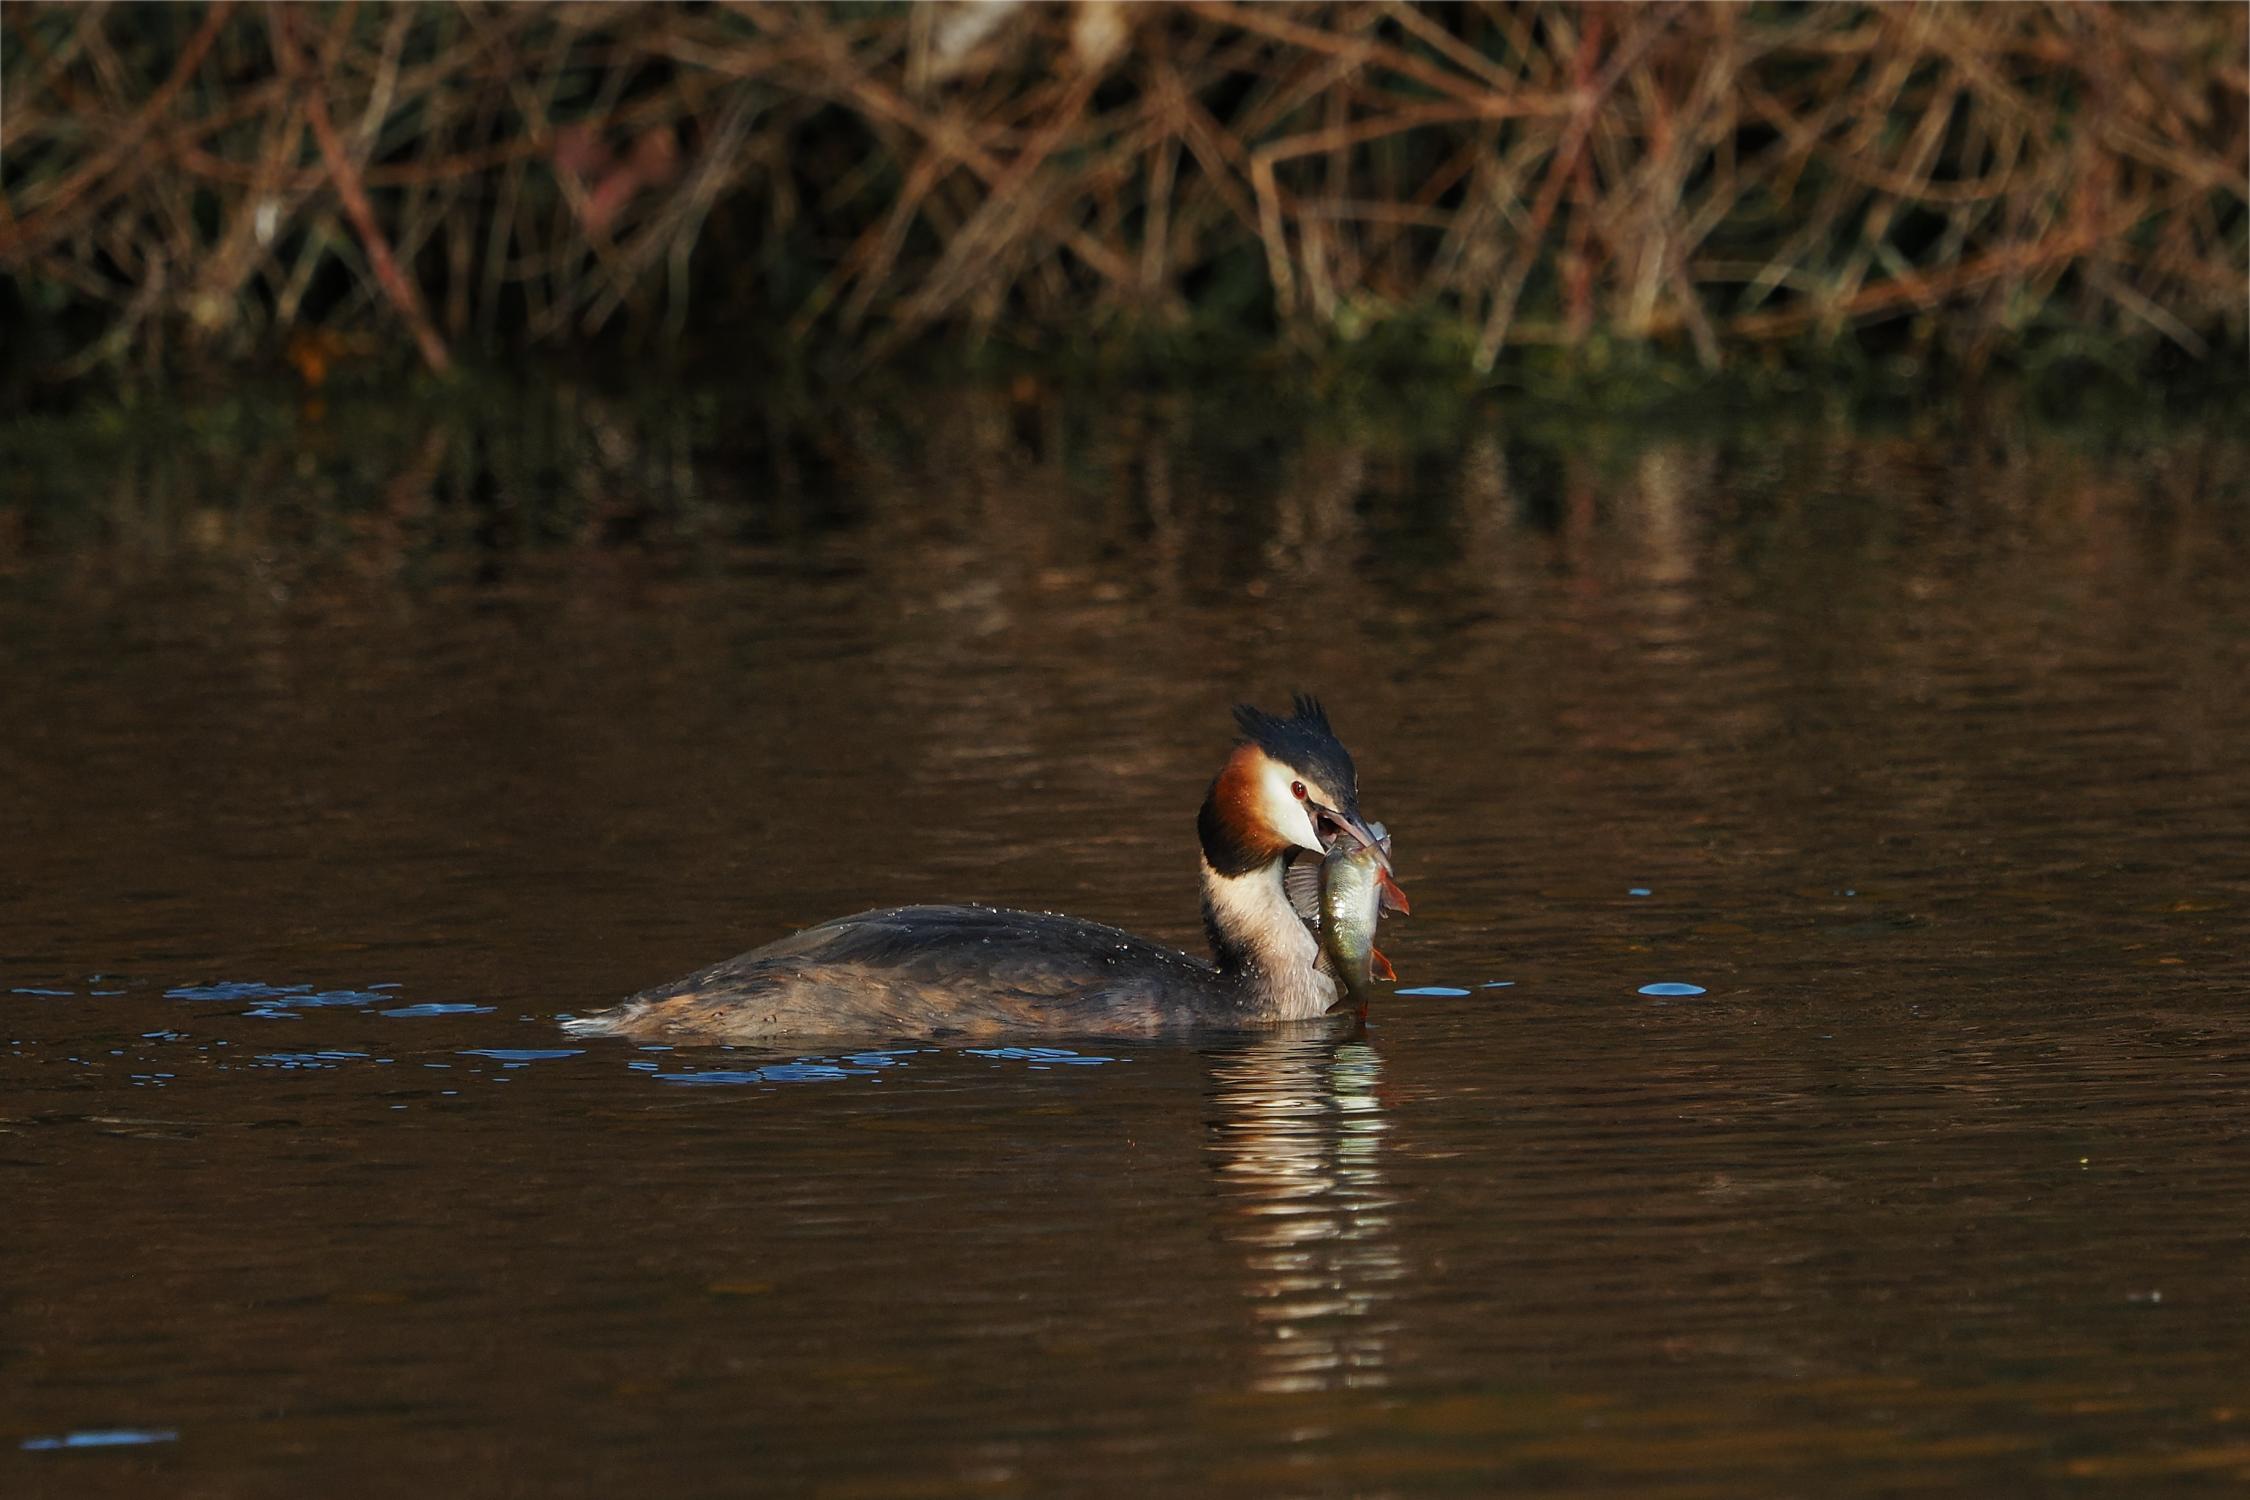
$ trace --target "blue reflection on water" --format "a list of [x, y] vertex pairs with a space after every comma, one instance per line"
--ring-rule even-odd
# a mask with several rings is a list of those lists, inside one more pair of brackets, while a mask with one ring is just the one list
[[38, 1437], [25, 1440], [20, 1446], [27, 1451], [47, 1451], [141, 1445], [177, 1441], [178, 1431], [169, 1429], [102, 1429], [73, 1431], [59, 1436]]
[[486, 1057], [513, 1065], [519, 1065], [537, 1061], [554, 1060], [582, 1055], [585, 1049], [532, 1049], [481, 1048], [460, 1050], [458, 1055]]
[[191, 1001], [253, 1003], [241, 1014], [254, 1019], [298, 1019], [300, 1011], [325, 1007], [379, 1008], [376, 1013], [391, 1017], [418, 1018], [451, 1015], [491, 1013], [496, 1007], [462, 1002], [434, 1002], [400, 1005], [399, 981], [373, 983], [361, 988], [318, 989], [311, 984], [277, 985], [259, 981], [217, 981], [209, 983], [176, 986], [164, 991], [166, 998]]
[[[730, 1086], [836, 1082], [854, 1078], [868, 1078], [909, 1066], [909, 1060], [921, 1053], [944, 1055], [951, 1049], [906, 1047], [866, 1050], [831, 1056], [804, 1056], [751, 1067], [686, 1069], [668, 1072], [655, 1071], [661, 1065], [647, 1059], [628, 1062], [628, 1068], [645, 1073], [659, 1083], [686, 1086]], [[1128, 1060], [1056, 1047], [1007, 1046], [958, 1049], [959, 1054], [1027, 1064], [1035, 1071], [1058, 1065], [1089, 1066]]]
[[844, 1066], [836, 1062], [805, 1060], [752, 1069], [715, 1069], [653, 1074], [655, 1080], [667, 1084], [691, 1086], [719, 1086], [774, 1083], [830, 1082], [871, 1073], [871, 1068]]
[[1400, 996], [1431, 997], [1464, 997], [1470, 994], [1469, 989], [1446, 986], [1423, 986], [1421, 987], [1397, 989], [1394, 993]]
[[244, 1015], [266, 1019], [291, 1019], [300, 1009], [346, 1006], [364, 1006], [397, 998], [382, 991], [396, 986], [377, 986], [366, 989], [317, 990], [312, 984], [278, 986], [256, 981], [219, 981], [208, 984], [179, 986], [164, 991], [166, 998], [195, 1001], [256, 1001]]
[[1640, 986], [1638, 993], [1645, 996], [1666, 997], [1681, 997], [1701, 995], [1707, 993], [1706, 988], [1692, 984], [1677, 982], [1659, 982]]

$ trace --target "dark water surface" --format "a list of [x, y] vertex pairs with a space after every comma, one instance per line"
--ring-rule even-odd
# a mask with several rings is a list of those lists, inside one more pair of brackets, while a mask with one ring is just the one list
[[[0, 510], [0, 1489], [16, 1495], [735, 1494], [2142, 1494], [2250, 1481], [2250, 465], [2240, 440], [2185, 424], [2139, 437], [1804, 429], [1517, 435], [1498, 414], [1410, 442], [1340, 424], [1223, 442], [1160, 409], [1070, 410], [970, 396], [911, 432], [843, 427], [799, 446], [713, 445], [579, 421], [548, 470], [449, 433], [352, 462], [396, 478], [340, 492], [320, 445], [223, 473], [138, 458]], [[1392, 824], [1415, 914], [1384, 937], [1408, 988], [1359, 1034], [791, 1055], [571, 1043], [554, 1021], [822, 917], [881, 901], [972, 898], [1066, 909], [1195, 946], [1192, 817], [1240, 696], [1271, 703], [1318, 688], [1359, 759], [1366, 811]]]

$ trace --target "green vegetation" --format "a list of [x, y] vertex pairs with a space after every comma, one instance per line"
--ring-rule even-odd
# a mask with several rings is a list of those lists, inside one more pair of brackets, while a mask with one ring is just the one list
[[496, 361], [531, 351], [730, 369], [786, 363], [833, 376], [972, 345], [1000, 364], [1129, 372], [1234, 369], [1276, 350], [1296, 369], [1453, 372], [1460, 382], [1659, 396], [1716, 372], [1756, 382], [1807, 369], [1907, 382], [1939, 369], [2145, 373], [2242, 366], [2250, 231], [2245, 9], [2237, 4], [1765, 5], [989, 4], [7, 7], [0, 261], [8, 381], [31, 394], [136, 376], [286, 362], [311, 386], [339, 368]]

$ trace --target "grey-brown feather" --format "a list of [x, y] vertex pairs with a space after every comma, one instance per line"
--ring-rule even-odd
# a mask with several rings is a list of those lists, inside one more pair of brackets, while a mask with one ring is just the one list
[[1323, 861], [1316, 857], [1309, 857], [1304, 851], [1292, 850], [1285, 858], [1283, 886], [1291, 907], [1299, 919], [1315, 930], [1320, 926], [1323, 871]]
[[1064, 916], [975, 906], [915, 906], [866, 912], [824, 923], [635, 996], [610, 1011], [566, 1023], [576, 1034], [750, 1042], [777, 1039], [991, 1036], [1035, 1030], [1056, 1034], [1148, 1035], [1192, 1025], [1252, 1024], [1238, 989], [1223, 982], [1212, 964], [1115, 928]]

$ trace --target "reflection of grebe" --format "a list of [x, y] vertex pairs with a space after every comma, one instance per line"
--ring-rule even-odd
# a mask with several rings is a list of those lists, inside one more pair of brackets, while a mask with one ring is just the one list
[[1385, 1123], [1378, 1097], [1381, 1057], [1366, 1042], [1302, 1034], [1261, 1038], [1214, 1061], [1216, 1117], [1213, 1143], [1224, 1189], [1238, 1215], [1226, 1235], [1245, 1248], [1260, 1335], [1257, 1390], [1280, 1393], [1365, 1387], [1385, 1384], [1391, 1323], [1382, 1317], [1389, 1286], [1405, 1273], [1392, 1232], [1380, 1156]]
[[1244, 735], [1214, 780], [1199, 814], [1203, 913], [1215, 960], [1210, 963], [1110, 927], [1063, 916], [970, 906], [918, 906], [875, 911], [830, 921], [635, 997], [608, 1011], [565, 1023], [575, 1034], [728, 1041], [832, 1035], [936, 1036], [1030, 1030], [1127, 1035], [1192, 1024], [1257, 1024], [1321, 1016], [1339, 1005], [1339, 987], [1321, 965], [1313, 934], [1292, 909], [1283, 882], [1284, 861], [1296, 850], [1320, 855], [1340, 837], [1371, 848], [1376, 842], [1358, 813], [1355, 767], [1317, 702], [1301, 696], [1287, 719], [1243, 707], [1235, 715]]

